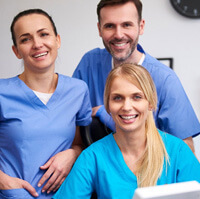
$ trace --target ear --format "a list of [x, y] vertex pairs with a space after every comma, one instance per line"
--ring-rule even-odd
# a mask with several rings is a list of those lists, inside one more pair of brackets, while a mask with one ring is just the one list
[[142, 34], [143, 36], [145, 24], [145, 20], [143, 19], [142, 19], [139, 24], [140, 32], [139, 30], [141, 36]]
[[99, 21], [97, 24], [99, 35], [101, 37], [102, 37], [101, 33], [101, 29]]
[[152, 105], [149, 105], [148, 111], [149, 109], [149, 111], [153, 111], [153, 109]]
[[57, 48], [59, 49], [61, 45], [61, 39], [59, 33], [56, 37]]
[[17, 47], [14, 45], [13, 44], [12, 49], [14, 53], [18, 59], [22, 59], [22, 57], [18, 51]]

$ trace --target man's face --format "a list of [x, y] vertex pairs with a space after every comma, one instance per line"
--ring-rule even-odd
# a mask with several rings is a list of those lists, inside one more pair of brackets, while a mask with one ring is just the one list
[[106, 49], [110, 52], [114, 59], [115, 63], [120, 63], [126, 61], [133, 61], [134, 53], [139, 39], [139, 35], [143, 34], [144, 24], [144, 20], [138, 21], [138, 15], [137, 10], [133, 2], [128, 2], [122, 5], [108, 6], [101, 9], [100, 14], [100, 23], [98, 23], [99, 34], [102, 39]]

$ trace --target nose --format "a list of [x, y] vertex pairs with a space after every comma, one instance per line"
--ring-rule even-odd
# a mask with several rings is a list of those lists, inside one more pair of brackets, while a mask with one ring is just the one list
[[130, 99], [125, 99], [127, 100], [124, 100], [122, 109], [124, 110], [122, 111], [127, 111], [127, 112], [133, 109], [132, 108], [133, 105]]
[[33, 40], [33, 47], [34, 49], [38, 49], [42, 47], [42, 42], [40, 38], [36, 37], [34, 37]]
[[115, 29], [115, 38], [118, 39], [122, 39], [123, 37], [123, 32], [122, 28], [117, 26]]

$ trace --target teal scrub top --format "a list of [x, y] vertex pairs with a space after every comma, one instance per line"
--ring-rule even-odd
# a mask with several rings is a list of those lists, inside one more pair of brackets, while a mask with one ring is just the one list
[[[99, 199], [132, 199], [132, 198], [137, 187], [137, 178], [128, 167], [125, 162], [122, 154], [112, 134], [109, 135], [91, 145], [81, 153], [70, 173], [62, 185], [53, 198], [56, 199], [89, 199], [93, 191], [96, 192]], [[168, 184], [195, 180], [200, 183], [200, 164], [188, 146], [180, 139], [168, 134], [159, 131], [164, 143], [170, 159], [170, 165], [168, 165], [166, 174], [166, 168], [164, 162], [162, 174], [156, 185]]]

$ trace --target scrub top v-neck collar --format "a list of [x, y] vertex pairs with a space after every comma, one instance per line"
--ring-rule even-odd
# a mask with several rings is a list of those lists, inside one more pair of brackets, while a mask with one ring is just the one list
[[56, 101], [59, 100], [59, 97], [62, 92], [63, 84], [63, 77], [58, 74], [57, 73], [58, 77], [58, 82], [55, 90], [53, 94], [46, 105], [39, 99], [32, 89], [31, 89], [17, 76], [15, 77], [18, 85], [23, 90], [25, 95], [33, 105], [37, 105], [36, 106], [41, 108], [42, 109], [53, 109], [54, 105], [55, 103], [56, 105]]
[[137, 181], [137, 177], [136, 176], [130, 169], [127, 165], [125, 161], [121, 151], [115, 140], [114, 136], [112, 135], [115, 133], [111, 134], [112, 138], [111, 140], [115, 149], [114, 149], [116, 157], [117, 161], [118, 159], [118, 164], [120, 164], [121, 169], [122, 169], [125, 174], [124, 174], [126, 177], [127, 178], [134, 183], [134, 181]]

